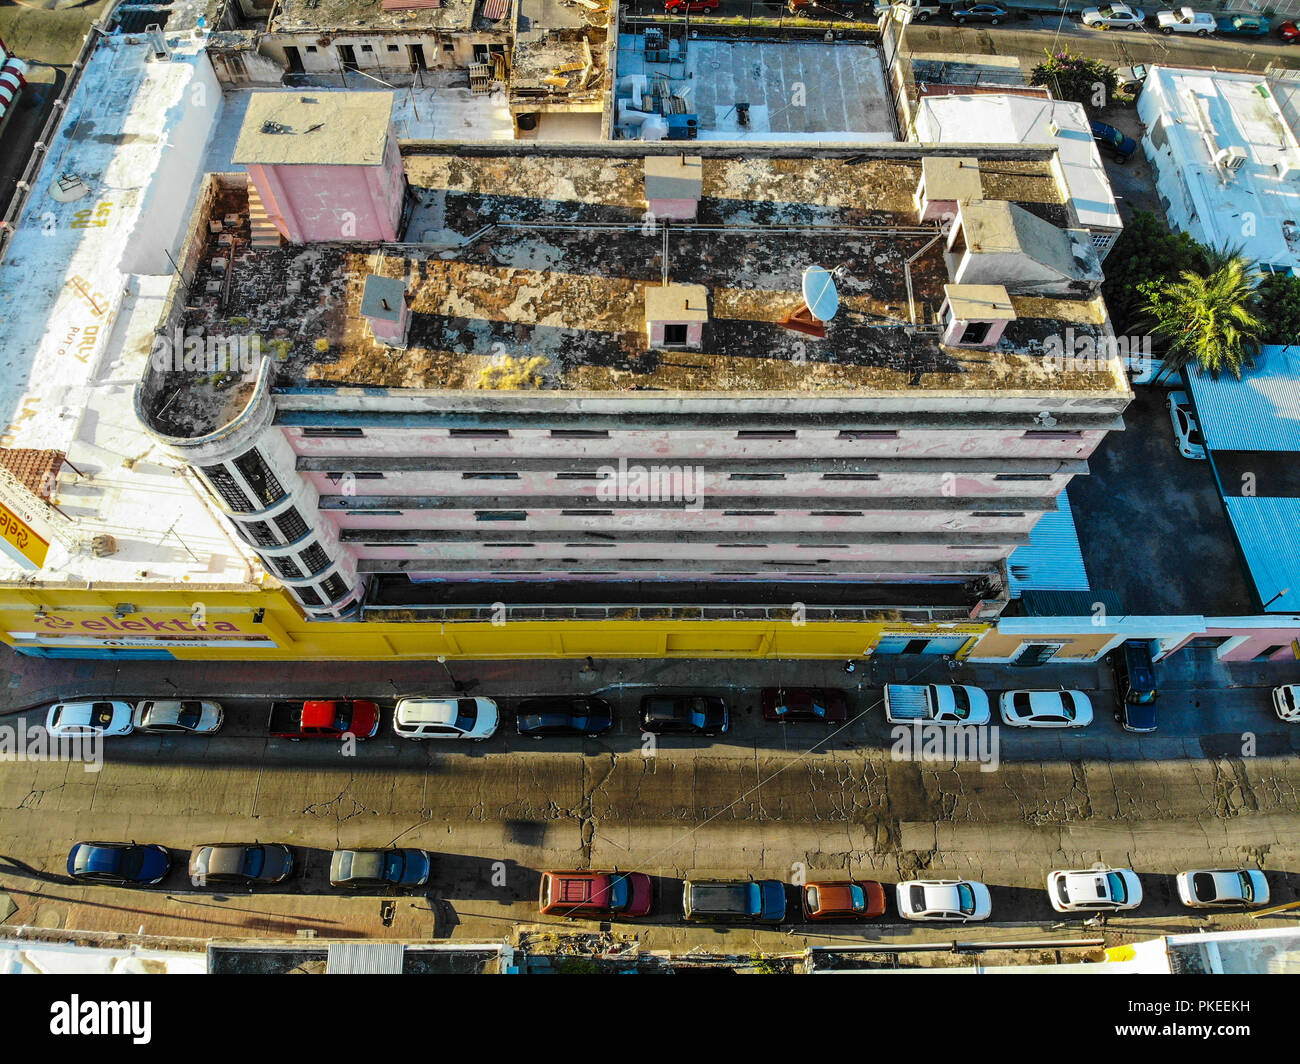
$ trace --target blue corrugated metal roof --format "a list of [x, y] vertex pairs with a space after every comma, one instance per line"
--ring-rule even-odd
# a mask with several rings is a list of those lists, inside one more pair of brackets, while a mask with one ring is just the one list
[[[1300, 499], [1225, 496], [1224, 502], [1258, 594], [1268, 613], [1300, 613]], [[1283, 590], [1287, 592], [1270, 603]]]
[[1196, 369], [1188, 370], [1191, 391], [1202, 432], [1211, 450], [1300, 451], [1300, 347], [1271, 345], [1263, 348], [1258, 357], [1256, 368], [1243, 371], [1242, 379], [1238, 380], [1230, 373], [1221, 373], [1217, 381]]
[[1089, 590], [1089, 584], [1068, 497], [1064, 491], [1057, 498], [1057, 509], [1044, 514], [1030, 534], [1029, 543], [1016, 549], [1008, 558], [1009, 592], [1013, 598], [1019, 598], [1023, 590]]

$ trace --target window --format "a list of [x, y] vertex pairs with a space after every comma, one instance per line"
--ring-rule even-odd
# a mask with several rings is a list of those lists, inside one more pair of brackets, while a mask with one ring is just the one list
[[772, 510], [727, 510], [723, 512], [723, 516], [740, 516], [744, 517], [765, 516], [775, 516], [776, 511]]
[[213, 488], [228, 508], [236, 512], [250, 512], [255, 508], [223, 464], [211, 467], [201, 467], [202, 472]]
[[756, 481], [767, 480], [776, 481], [786, 479], [785, 474], [777, 473], [733, 473], [729, 475], [729, 480], [744, 481]]
[[409, 547], [415, 547], [417, 544], [413, 542], [385, 542], [383, 543], [367, 543], [363, 544], [364, 547], [369, 548]]
[[280, 545], [269, 524], [265, 522], [238, 522], [237, 526], [244, 538], [256, 546], [263, 547], [272, 547]]
[[988, 517], [1017, 518], [1025, 516], [1024, 512], [1012, 511], [973, 511], [969, 516], [976, 517]]
[[767, 545], [763, 544], [729, 543], [719, 543], [715, 545], [719, 548], [732, 549], [748, 549], [752, 547], [755, 549], [766, 549]]
[[308, 606], [315, 607], [323, 605], [323, 601], [316, 591], [310, 588], [298, 588], [296, 587], [291, 589], [303, 604]]
[[966, 322], [961, 338], [957, 342], [961, 344], [978, 345], [985, 343], [992, 327], [992, 323], [984, 321]]
[[280, 576], [287, 579], [302, 578], [304, 574], [290, 557], [269, 557], [264, 560], [269, 562], [272, 569]]
[[1067, 430], [1026, 430], [1023, 434], [1023, 438], [1054, 439], [1060, 440], [1077, 439], [1082, 438], [1082, 432], [1077, 430], [1073, 431]]
[[334, 601], [346, 596], [348, 589], [346, 583], [340, 576], [335, 575], [322, 582], [319, 586], [328, 601]]
[[299, 553], [299, 558], [307, 568], [309, 574], [314, 575], [322, 571], [330, 566], [331, 560], [319, 544], [314, 544]]
[[387, 51], [391, 53], [400, 51], [400, 46], [391, 44], [387, 45]]
[[351, 510], [345, 511], [345, 516], [401, 516], [404, 511], [398, 510], [380, 510]]
[[496, 439], [510, 438], [510, 432], [506, 430], [486, 429], [452, 429], [448, 431], [451, 438]]
[[328, 426], [324, 427], [306, 427], [301, 431], [304, 438], [361, 438], [365, 435], [360, 428]]
[[736, 439], [795, 439], [797, 435], [797, 430], [738, 430]]
[[570, 471], [565, 472], [560, 472], [555, 474], [556, 480], [579, 480], [596, 479], [600, 475], [595, 471], [588, 472]]
[[373, 52], [373, 46], [365, 44], [360, 46], [362, 52]]
[[462, 473], [461, 475], [463, 480], [516, 480], [520, 479], [519, 474], [508, 472], [486, 472], [482, 473]]
[[823, 474], [822, 479], [832, 481], [875, 481], [880, 479], [879, 474], [869, 473], [831, 473], [827, 474]]
[[454, 43], [450, 42], [443, 42], [442, 48], [444, 52], [454, 52], [455, 48]]
[[862, 511], [848, 510], [816, 510], [810, 512], [811, 516], [845, 517], [850, 516], [862, 516]]
[[525, 511], [517, 510], [509, 511], [503, 510], [495, 511], [475, 511], [475, 521], [525, 521], [527, 516]]
[[1047, 481], [1051, 480], [1051, 474], [997, 474], [994, 479], [998, 481]]
[[613, 549], [619, 545], [612, 542], [591, 542], [589, 543], [564, 543], [565, 548], [576, 548], [580, 549], [593, 548], [606, 548]]
[[1028, 643], [1022, 645], [1021, 649], [1013, 659], [1012, 664], [1024, 666], [1033, 666], [1043, 664], [1055, 656], [1057, 652], [1063, 648], [1064, 644], [1058, 643]]
[[839, 431], [837, 438], [841, 440], [870, 440], [897, 439], [899, 434], [896, 430], [853, 429]]
[[354, 480], [378, 480], [386, 478], [383, 473], [375, 472], [332, 471], [325, 474], [326, 478], [332, 483], [337, 483], [342, 479], [350, 477]]
[[564, 516], [612, 516], [614, 511], [607, 509], [563, 509], [560, 513]]
[[305, 51], [310, 54], [314, 54], [318, 52], [318, 46], [309, 45], [305, 47]]
[[299, 513], [295, 508], [290, 508], [281, 516], [274, 518], [274, 523], [284, 537], [286, 541], [291, 543], [301, 538], [308, 533], [308, 526]]
[[490, 542], [482, 544], [485, 548], [532, 548], [536, 545], [531, 542]]
[[609, 438], [609, 430], [552, 429], [549, 434], [553, 438], [579, 439], [592, 438]]
[[687, 326], [684, 324], [664, 324], [663, 343], [666, 346], [676, 346], [686, 344], [688, 336], [687, 331]]
[[258, 451], [254, 449], [234, 459], [234, 464], [264, 506], [268, 506], [284, 497], [286, 493], [276, 477]]

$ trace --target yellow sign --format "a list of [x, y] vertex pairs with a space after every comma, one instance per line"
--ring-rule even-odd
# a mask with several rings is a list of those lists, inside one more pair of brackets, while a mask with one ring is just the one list
[[43, 567], [49, 550], [49, 542], [34, 531], [31, 526], [6, 505], [0, 502], [0, 549], [16, 562], [26, 568], [39, 569]]

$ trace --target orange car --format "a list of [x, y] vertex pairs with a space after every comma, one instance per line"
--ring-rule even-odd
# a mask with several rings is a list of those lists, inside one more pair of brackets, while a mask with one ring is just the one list
[[886, 905], [884, 888], [879, 882], [850, 880], [834, 882], [814, 882], [805, 884], [801, 893], [803, 913], [806, 920], [857, 920], [878, 917], [884, 913]]

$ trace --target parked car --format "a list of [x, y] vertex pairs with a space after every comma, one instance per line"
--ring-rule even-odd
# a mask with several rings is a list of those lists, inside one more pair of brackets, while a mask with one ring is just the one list
[[1139, 145], [1133, 138], [1127, 136], [1113, 126], [1099, 122], [1089, 122], [1092, 136], [1100, 151], [1110, 156], [1115, 163], [1123, 165], [1137, 152]]
[[1123, 911], [1137, 908], [1142, 902], [1142, 889], [1138, 878], [1130, 869], [1101, 867], [1093, 869], [1053, 871], [1048, 877], [1047, 886], [1050, 902], [1056, 911], [1064, 913], [1079, 911]]
[[47, 712], [45, 729], [53, 737], [70, 738], [87, 737], [97, 734], [103, 736], [126, 736], [134, 730], [132, 719], [132, 707], [128, 702], [114, 701], [55, 703]]
[[1255, 37], [1269, 35], [1271, 31], [1271, 19], [1257, 15], [1235, 14], [1221, 16], [1217, 21], [1216, 32], [1222, 35], [1229, 36]]
[[1106, 656], [1113, 673], [1117, 703], [1114, 715], [1125, 730], [1133, 732], [1153, 732], [1157, 730], [1157, 717], [1155, 705], [1158, 696], [1149, 644], [1140, 640], [1128, 640]]
[[979, 881], [953, 880], [916, 880], [900, 882], [896, 888], [896, 898], [899, 914], [906, 919], [916, 921], [957, 922], [969, 922], [985, 920], [991, 915], [991, 897], [988, 888]]
[[1290, 723], [1300, 722], [1300, 684], [1292, 684], [1275, 687], [1272, 692], [1272, 699], [1276, 714], [1280, 720]]
[[1300, 28], [1295, 21], [1284, 21], [1278, 28], [1278, 35], [1284, 44], [1293, 44], [1300, 43]]
[[671, 14], [681, 14], [687, 12], [694, 14], [715, 11], [720, 7], [720, 0], [665, 0], [664, 11]]
[[650, 877], [642, 872], [589, 871], [547, 871], [542, 873], [539, 900], [539, 912], [544, 915], [597, 918], [610, 917], [634, 918], [647, 915], [653, 907], [653, 890]]
[[330, 866], [330, 886], [359, 889], [392, 886], [424, 886], [430, 877], [432, 859], [429, 851], [413, 848], [394, 848], [390, 849], [337, 849], [333, 851]]
[[763, 688], [761, 692], [762, 713], [765, 720], [782, 722], [795, 721], [810, 721], [828, 723], [838, 723], [847, 720], [848, 710], [846, 697], [842, 691], [835, 689], [803, 688]]
[[1187, 392], [1175, 391], [1168, 394], [1167, 402], [1176, 442], [1180, 454], [1187, 459], [1205, 460], [1207, 456], [1204, 439], [1194, 413]]
[[465, 739], [481, 741], [491, 737], [496, 731], [499, 720], [498, 707], [493, 700], [485, 698], [404, 698], [398, 701], [394, 711], [393, 728], [398, 737], [413, 740], [440, 739]]
[[955, 23], [962, 24], [968, 22], [985, 22], [992, 25], [1011, 20], [1010, 10], [1000, 3], [994, 3], [982, 2], [978, 3], [958, 2], [953, 5], [950, 11], [950, 16]]
[[1115, 28], [1141, 28], [1145, 20], [1145, 13], [1140, 9], [1117, 3], [1094, 8], [1088, 8], [1083, 11], [1081, 19], [1085, 26], [1108, 29]]
[[939, 4], [925, 0], [896, 0], [892, 3], [884, 2], [878, 2], [873, 5], [873, 15], [878, 21], [889, 14], [892, 9], [897, 8], [910, 12], [911, 20], [917, 22], [924, 22], [941, 13], [942, 9]]
[[166, 877], [171, 868], [171, 859], [167, 850], [160, 845], [119, 842], [79, 842], [70, 849], [67, 861], [68, 875], [76, 879], [118, 885], [156, 885]]
[[982, 725], [989, 723], [990, 711], [988, 694], [981, 689], [967, 685], [890, 685], [884, 687], [884, 713], [886, 721], [897, 724]]
[[785, 918], [786, 898], [784, 885], [778, 880], [721, 881], [717, 880], [686, 880], [683, 889], [683, 916], [689, 921], [732, 923], [779, 923]]
[[814, 921], [867, 919], [882, 916], [886, 908], [885, 889], [879, 882], [850, 880], [831, 882], [811, 882], [804, 885], [801, 891], [801, 904], [805, 919]]
[[1163, 34], [1169, 35], [1175, 33], [1193, 34], [1204, 38], [1217, 29], [1217, 21], [1213, 15], [1205, 12], [1198, 12], [1186, 5], [1176, 10], [1163, 10], [1156, 13], [1157, 25]]
[[1191, 908], [1234, 907], [1261, 907], [1268, 904], [1270, 896], [1267, 880], [1261, 871], [1253, 869], [1220, 869], [1216, 870], [1198, 870], [1179, 873], [1176, 877], [1178, 895], [1184, 905]]
[[516, 729], [518, 734], [539, 740], [549, 736], [597, 736], [609, 731], [613, 726], [613, 711], [610, 703], [601, 698], [577, 696], [532, 698], [521, 701], [516, 711]]
[[1077, 690], [1012, 690], [1000, 695], [1000, 713], [1003, 723], [1012, 727], [1049, 728], [1066, 728], [1085, 727], [1093, 722], [1093, 710], [1090, 700], [1084, 692]]
[[157, 701], [138, 702], [134, 711], [134, 727], [138, 730], [153, 734], [187, 733], [209, 735], [219, 731], [224, 719], [222, 707], [216, 702], [195, 700]]
[[306, 702], [290, 701], [272, 702], [267, 728], [270, 737], [299, 741], [303, 739], [324, 739], [340, 741], [350, 738], [361, 740], [372, 738], [377, 732], [379, 724], [379, 709], [375, 702], [362, 700], [315, 700]]
[[191, 880], [195, 885], [263, 885], [279, 883], [288, 877], [293, 869], [293, 857], [288, 847], [282, 844], [206, 844], [193, 848], [188, 867]]
[[729, 727], [729, 713], [724, 700], [716, 696], [684, 694], [680, 695], [653, 695], [644, 697], [641, 704], [641, 725], [644, 731], [660, 734], [673, 734], [684, 733], [709, 736], [725, 733]]

